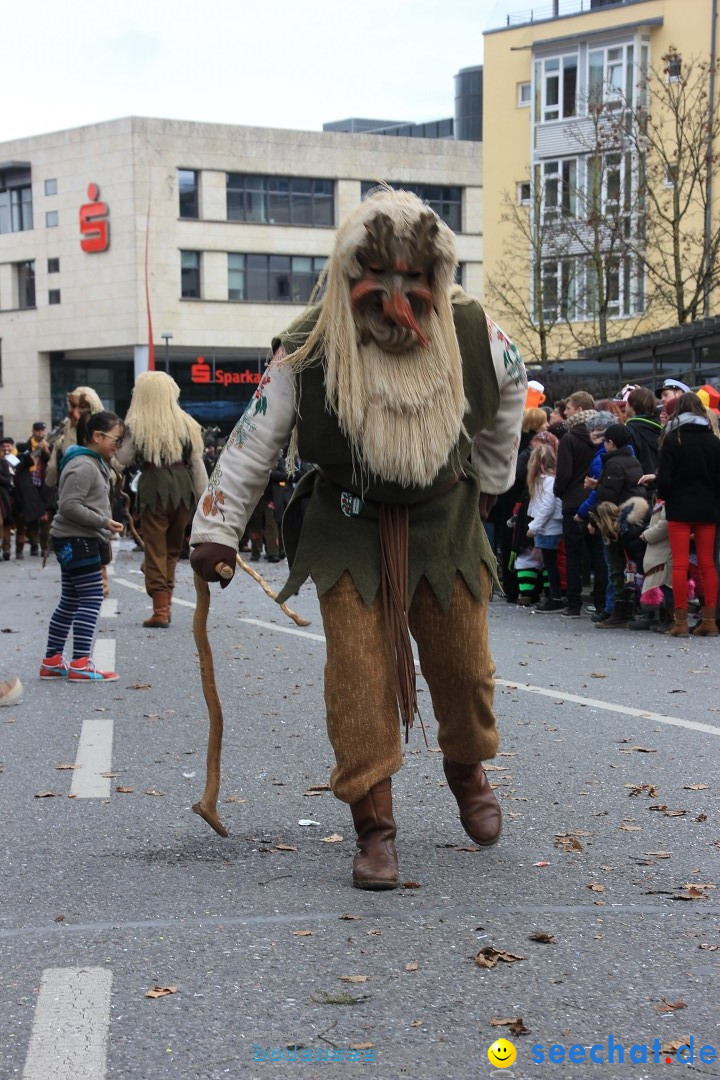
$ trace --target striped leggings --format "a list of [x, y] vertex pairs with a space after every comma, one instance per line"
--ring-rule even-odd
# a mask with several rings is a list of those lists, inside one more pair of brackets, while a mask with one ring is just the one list
[[100, 565], [88, 568], [83, 568], [75, 572], [61, 569], [61, 596], [60, 601], [50, 620], [46, 657], [62, 653], [71, 629], [73, 630], [73, 660], [91, 655], [92, 643], [103, 597], [101, 571]]

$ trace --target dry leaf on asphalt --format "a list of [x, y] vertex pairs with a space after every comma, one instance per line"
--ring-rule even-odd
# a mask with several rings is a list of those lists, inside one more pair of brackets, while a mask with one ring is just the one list
[[597, 883], [588, 883], [586, 886], [587, 888], [596, 893], [603, 893], [605, 890], [605, 885]]
[[662, 1045], [661, 1049], [661, 1053], [670, 1054], [674, 1054], [682, 1047], [690, 1045], [687, 1039], [676, 1039]]
[[484, 947], [474, 958], [474, 963], [481, 968], [494, 968], [499, 961], [510, 964], [527, 959], [523, 956], [517, 955], [490, 947]]
[[582, 844], [577, 840], [577, 838], [569, 834], [557, 834], [554, 839], [554, 846], [566, 852], [579, 851], [583, 850]]
[[363, 917], [352, 914], [344, 914], [338, 918], [345, 921], [361, 921]]
[[51, 792], [50, 790], [46, 792], [37, 793], [34, 797], [39, 799], [43, 798], [62, 797], [57, 793]]
[[99, 774], [102, 778], [115, 778], [121, 774], [118, 772], [104, 772]]
[[130, 787], [116, 786], [115, 791], [118, 793], [134, 793], [134, 789]]
[[146, 795], [158, 797], [165, 797], [166, 793], [159, 791], [155, 789], [149, 789], [145, 791]]
[[685, 790], [705, 790], [709, 788], [709, 785], [705, 784], [694, 784], [690, 785], [683, 786]]
[[309, 930], [295, 930], [290, 932], [293, 936], [304, 937], [308, 936], [312, 936], [314, 932]]
[[368, 981], [368, 976], [364, 975], [345, 975], [339, 977], [339, 980], [345, 982], [355, 984], [364, 983]]
[[634, 797], [639, 795], [643, 792], [647, 793], [649, 797], [656, 798], [658, 797], [658, 790], [655, 785], [645, 784], [635, 785], [637, 784], [626, 784], [625, 787], [630, 789], [629, 794], [630, 797]]
[[270, 850], [275, 851], [287, 851], [294, 852], [299, 851], [297, 847], [290, 845], [281, 844], [277, 844]]
[[507, 1026], [510, 1033], [517, 1035], [528, 1034], [529, 1031], [525, 1025], [523, 1017], [516, 1017], [503, 1019], [491, 1018], [490, 1023], [491, 1026]]
[[310, 785], [306, 791], [313, 792], [318, 792], [331, 791], [331, 786], [328, 784], [319, 784], [315, 785]]
[[529, 940], [541, 943], [556, 943], [556, 938], [552, 935], [542, 931], [538, 931], [529, 935]]
[[245, 798], [241, 798], [231, 795], [224, 799], [224, 803], [244, 803], [247, 801]]
[[669, 1002], [663, 998], [660, 1003], [655, 1008], [656, 1013], [671, 1013], [674, 1011], [683, 1009], [688, 1007], [684, 1001], [678, 1001], [674, 1003]]
[[410, 1026], [413, 1027], [419, 1027], [423, 1024], [421, 1020], [414, 1020], [410, 1022]]
[[641, 826], [624, 823], [619, 826], [619, 830], [628, 831], [643, 831]]
[[653, 748], [649, 748], [637, 745], [621, 748], [620, 752], [627, 753], [633, 752], [650, 753], [654, 753], [658, 751]]
[[707, 951], [720, 951], [720, 944], [715, 944], [703, 943], [698, 946], [699, 949]]
[[334, 833], [326, 837], [321, 838], [320, 842], [329, 843], [337, 843], [343, 841], [344, 837], [340, 834]]
[[55, 767], [56, 770], [73, 770], [78, 768], [82, 768], [82, 765], [61, 763], [63, 764], [57, 764]]
[[350, 1044], [350, 1050], [363, 1050], [373, 1048], [374, 1044], [371, 1042], [365, 1042], [363, 1043], [356, 1043]]
[[602, 673], [592, 672], [590, 677], [593, 678], [606, 678], [607, 674]]
[[649, 851], [644, 853], [645, 855], [652, 856], [662, 859], [666, 859], [671, 858], [671, 852], [663, 851]]
[[146, 992], [145, 996], [148, 998], [159, 998], [171, 995], [176, 993], [178, 988], [174, 986], [161, 987], [156, 985]]
[[402, 887], [408, 889], [416, 889], [421, 888], [421, 884], [418, 882], [412, 881], [402, 882]]
[[419, 966], [417, 962], [410, 962], [405, 965], [405, 970], [410, 972], [418, 970]]
[[125, 688], [128, 688], [126, 689], [143, 690], [150, 689], [152, 686], [152, 684], [146, 683], [136, 683], [138, 684], [133, 684]]
[[[314, 791], [308, 790], [303, 793], [303, 797], [322, 797], [322, 793], [318, 791]], [[282, 786], [281, 784], [277, 786]]]

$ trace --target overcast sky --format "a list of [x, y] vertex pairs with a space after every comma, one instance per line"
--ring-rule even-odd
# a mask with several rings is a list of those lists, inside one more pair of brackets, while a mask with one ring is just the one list
[[29, 0], [3, 4], [0, 37], [0, 141], [132, 115], [213, 122], [319, 130], [325, 121], [353, 116], [422, 121], [454, 114], [454, 75], [461, 68], [482, 63], [482, 30], [500, 23], [505, 12], [530, 8], [533, 0], [254, 0], [101, 0], [85, 5], [77, 0]]

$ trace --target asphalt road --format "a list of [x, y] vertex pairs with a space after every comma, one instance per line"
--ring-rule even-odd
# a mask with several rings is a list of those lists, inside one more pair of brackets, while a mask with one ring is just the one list
[[[202, 792], [207, 719], [191, 631], [193, 588], [188, 563], [182, 565], [172, 627], [166, 631], [140, 628], [149, 609], [137, 554], [122, 540], [99, 633], [99, 655], [115, 659], [121, 680], [100, 686], [41, 682], [37, 677], [49, 616], [59, 593], [59, 570], [34, 559], [0, 564], [1, 679], [17, 673], [26, 687], [22, 705], [0, 710], [0, 851], [0, 1077], [30, 1080], [162, 1080], [173, 1077], [263, 1079], [272, 1070], [308, 1077], [436, 1078], [628, 1076], [653, 1080], [678, 1066], [671, 1046], [692, 1043], [692, 1075], [720, 1077], [720, 721], [719, 642], [597, 630], [590, 621], [532, 614], [495, 599], [490, 609], [502, 746], [490, 772], [506, 816], [503, 839], [491, 850], [472, 850], [444, 781], [427, 692], [420, 684], [431, 749], [416, 726], [394, 789], [403, 889], [370, 894], [351, 888], [352, 826], [348, 809], [325, 790], [331, 764], [322, 707], [323, 640], [316, 597], [307, 586], [292, 603], [313, 625], [299, 632], [244, 574], [214, 596], [209, 625], [226, 719], [220, 811], [231, 837], [223, 840], [189, 809]], [[512, 1041], [518, 1057], [502, 1071], [489, 1064], [487, 1049], [499, 1037]], [[259, 567], [276, 587], [284, 572], [263, 562]], [[616, 1044], [612, 1066], [607, 1063], [608, 1040]], [[175, 991], [148, 998], [153, 987]]]

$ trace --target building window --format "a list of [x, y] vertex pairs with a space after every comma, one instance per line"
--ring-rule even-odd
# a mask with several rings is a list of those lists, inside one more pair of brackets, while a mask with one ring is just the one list
[[578, 58], [576, 53], [567, 56], [540, 59], [535, 62], [536, 97], [535, 116], [536, 123], [544, 123], [575, 116], [577, 111]]
[[9, 168], [5, 171], [0, 170], [0, 234], [31, 230], [33, 225], [32, 198], [30, 168], [17, 167]]
[[544, 261], [542, 268], [542, 309], [544, 319], [550, 321], [561, 319], [572, 321], [577, 318], [577, 261], [570, 259]]
[[236, 301], [288, 303], [307, 303], [326, 263], [326, 257], [244, 254], [228, 253], [228, 299]]
[[181, 298], [201, 298], [201, 253], [196, 251], [181, 251]]
[[227, 220], [274, 224], [295, 225], [317, 227], [334, 227], [334, 183], [330, 180], [311, 178], [269, 176], [227, 173]]
[[57, 227], [59, 224], [59, 215], [58, 211], [54, 210], [52, 211], [47, 211], [45, 215], [45, 223], [47, 228]]
[[61, 294], [59, 289], [53, 289], [48, 291], [48, 303], [51, 305], [60, 304], [61, 300]]
[[520, 107], [529, 106], [531, 102], [531, 82], [522, 82], [517, 84], [517, 106]]
[[665, 57], [666, 61], [666, 66], [665, 71], [668, 82], [679, 82], [682, 78], [682, 59], [679, 53], [671, 52]]
[[56, 257], [54, 258], [49, 258], [47, 262], [47, 273], [49, 274], [58, 273], [60, 270], [60, 259]]
[[[454, 231], [459, 233], [461, 229], [462, 215], [462, 188], [458, 186], [446, 186], [397, 182], [388, 182], [389, 186], [397, 190], [404, 190], [415, 194], [431, 208]], [[368, 193], [378, 186], [376, 181], [361, 181], [361, 197], [365, 197]]]
[[516, 200], [518, 205], [529, 205], [531, 201], [531, 184], [528, 180], [527, 182], [518, 182], [516, 190]]
[[16, 265], [18, 305], [19, 308], [33, 308], [36, 306], [35, 283], [35, 265], [34, 261], [20, 262]]
[[575, 217], [577, 209], [577, 158], [569, 158], [543, 162], [541, 166], [543, 199], [542, 206], [544, 224], [551, 224], [558, 221], [561, 217]]
[[665, 171], [664, 186], [670, 188], [677, 186], [678, 176], [678, 165], [677, 161], [666, 162]]
[[624, 103], [631, 107], [634, 102], [635, 84], [637, 78], [634, 68], [634, 48], [632, 44], [628, 44], [589, 51], [588, 57], [588, 103], [590, 109], [599, 110], [604, 107], [611, 109], [621, 108]]
[[179, 217], [184, 218], [195, 219], [199, 218], [199, 201], [198, 172], [194, 170], [178, 169], [179, 195]]
[[58, 190], [57, 183], [57, 179], [46, 179], [44, 182], [44, 192], [46, 196], [56, 195]]

